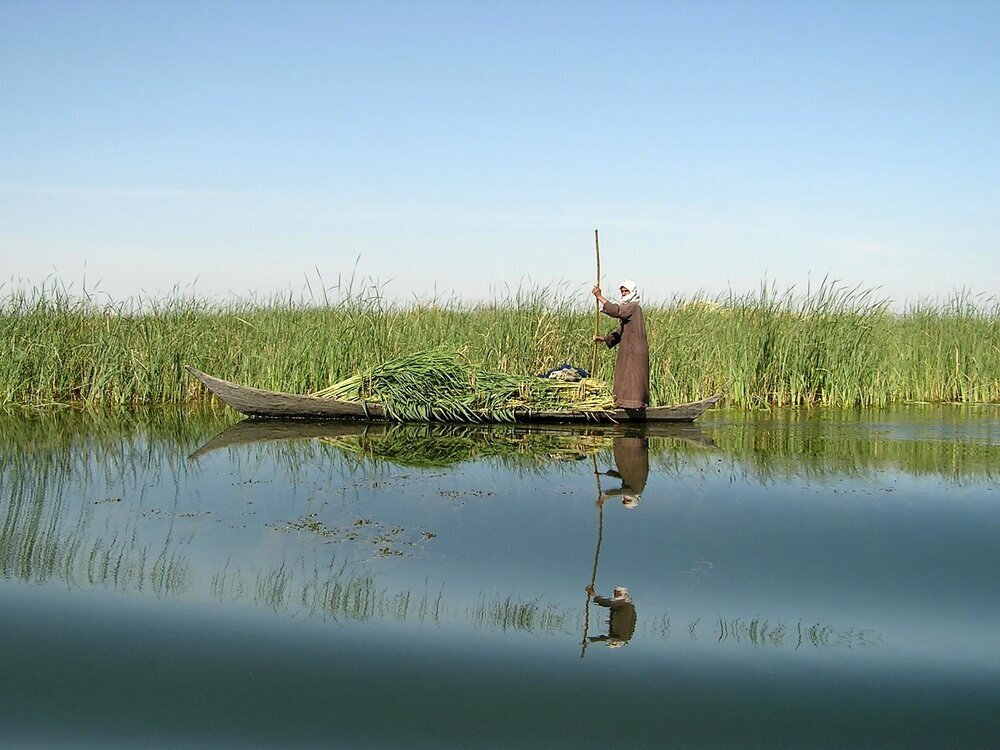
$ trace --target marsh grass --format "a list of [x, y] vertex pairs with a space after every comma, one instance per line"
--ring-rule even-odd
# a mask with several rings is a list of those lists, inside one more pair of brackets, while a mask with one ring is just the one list
[[[181, 296], [165, 300], [139, 299], [121, 303], [101, 302], [50, 283], [34, 289], [9, 291], [0, 301], [0, 403], [38, 406], [57, 403], [104, 404], [174, 403], [209, 398], [183, 370], [185, 363], [227, 379], [259, 387], [301, 393], [315, 392], [402, 354], [431, 349], [449, 348], [483, 369], [510, 374], [536, 373], [564, 362], [589, 367], [594, 316], [586, 295], [558, 287], [516, 290], [488, 303], [418, 301], [391, 305], [375, 289], [359, 295], [341, 288], [335, 299], [297, 299], [290, 297], [219, 302]], [[826, 284], [802, 294], [764, 284], [755, 293], [672, 299], [645, 305], [651, 355], [651, 395], [654, 404], [678, 403], [722, 392], [731, 406], [751, 408], [779, 405], [879, 406], [901, 402], [1000, 402], [1000, 303], [959, 292], [947, 301], [916, 303], [897, 313], [873, 291]], [[601, 351], [596, 378], [612, 380], [614, 352]], [[601, 330], [610, 330], [615, 322], [606, 317]]]

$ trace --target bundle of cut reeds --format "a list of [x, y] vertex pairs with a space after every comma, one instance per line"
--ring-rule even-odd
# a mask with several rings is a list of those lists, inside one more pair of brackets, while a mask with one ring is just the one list
[[527, 375], [512, 375], [489, 371], [473, 366], [456, 352], [444, 349], [431, 349], [400, 356], [370, 370], [353, 376], [312, 394], [321, 398], [379, 403], [389, 416], [400, 421], [513, 421], [516, 411], [569, 411], [599, 413], [613, 409], [613, 396], [604, 383], [591, 379], [567, 382]]

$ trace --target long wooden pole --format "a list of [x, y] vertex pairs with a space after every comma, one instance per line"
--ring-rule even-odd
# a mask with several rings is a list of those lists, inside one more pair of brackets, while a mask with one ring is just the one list
[[[598, 230], [595, 228], [595, 242], [596, 264], [597, 273], [596, 278], [596, 284], [599, 288], [601, 281], [600, 260], [599, 241]], [[600, 335], [600, 312], [601, 304], [599, 300], [595, 300], [596, 304], [595, 315], [595, 325], [594, 336]], [[595, 339], [593, 343], [593, 353], [591, 373], [591, 377], [596, 377], [598, 343]]]

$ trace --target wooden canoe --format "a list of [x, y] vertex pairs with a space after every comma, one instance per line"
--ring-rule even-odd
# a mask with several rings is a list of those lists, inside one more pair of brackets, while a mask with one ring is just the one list
[[[247, 387], [211, 376], [191, 366], [185, 366], [187, 371], [226, 404], [237, 411], [251, 417], [285, 419], [392, 421], [379, 404], [326, 399], [313, 396], [292, 394]], [[637, 409], [617, 409], [606, 412], [582, 412], [521, 410], [514, 414], [517, 422], [691, 422], [722, 398], [720, 393], [699, 401], [685, 404]]]

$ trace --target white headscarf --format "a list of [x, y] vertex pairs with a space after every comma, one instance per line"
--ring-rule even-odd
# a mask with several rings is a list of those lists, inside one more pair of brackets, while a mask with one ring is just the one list
[[621, 303], [636, 302], [640, 302], [640, 293], [637, 285], [632, 279], [626, 279], [621, 282], [620, 286], [629, 290], [628, 294], [621, 297]]
[[612, 602], [626, 602], [631, 603], [632, 601], [631, 597], [627, 588], [622, 586], [616, 586], [613, 590]]

